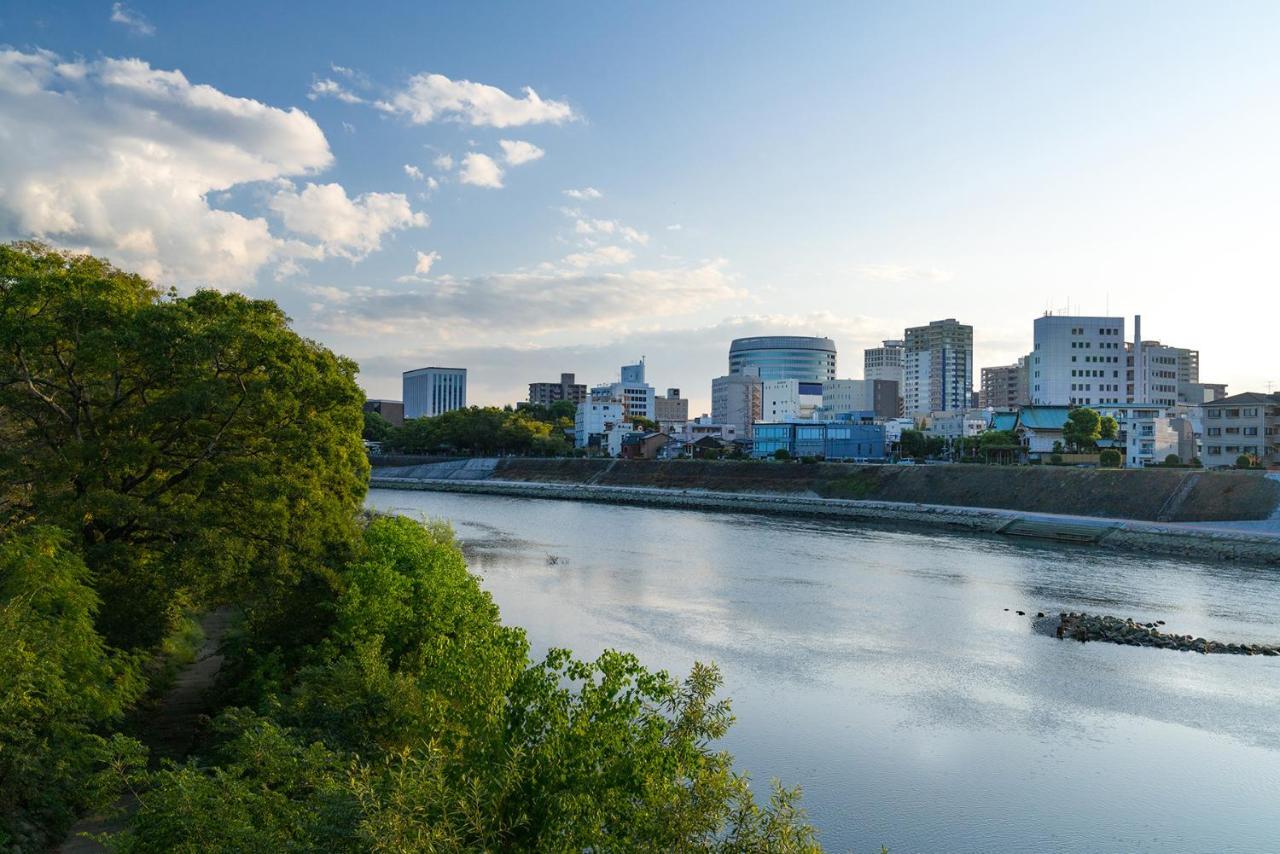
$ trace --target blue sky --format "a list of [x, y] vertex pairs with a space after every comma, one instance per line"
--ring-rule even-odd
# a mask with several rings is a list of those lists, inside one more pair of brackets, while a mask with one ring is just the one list
[[99, 253], [184, 289], [207, 283], [280, 300], [300, 330], [359, 360], [371, 395], [399, 397], [399, 371], [429, 363], [470, 367], [473, 402], [515, 401], [527, 382], [574, 370], [586, 382], [610, 380], [620, 363], [645, 354], [655, 386], [680, 386], [702, 412], [732, 336], [772, 331], [825, 333], [838, 340], [842, 376], [861, 376], [861, 349], [910, 325], [950, 316], [974, 325], [978, 365], [1005, 364], [1030, 349], [1032, 318], [1047, 309], [1143, 315], [1145, 336], [1201, 349], [1202, 377], [1242, 391], [1280, 383], [1280, 363], [1267, 343], [1280, 315], [1276, 270], [1276, 192], [1280, 185], [1280, 7], [1273, 4], [728, 4], [480, 4], [10, 3], [0, 10], [0, 143], [0, 238], [31, 237]]

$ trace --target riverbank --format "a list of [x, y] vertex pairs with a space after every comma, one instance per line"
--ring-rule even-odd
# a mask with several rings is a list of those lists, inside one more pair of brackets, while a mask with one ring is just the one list
[[990, 508], [825, 497], [809, 495], [602, 485], [598, 483], [528, 482], [502, 479], [496, 465], [476, 460], [454, 470], [451, 477], [430, 478], [413, 476], [415, 468], [375, 469], [370, 486], [381, 488], [485, 494], [529, 498], [598, 502], [685, 509], [839, 518], [880, 525], [917, 525], [986, 534], [1029, 537], [1194, 558], [1253, 562], [1280, 565], [1280, 531], [1241, 531], [1223, 527], [1039, 513]]

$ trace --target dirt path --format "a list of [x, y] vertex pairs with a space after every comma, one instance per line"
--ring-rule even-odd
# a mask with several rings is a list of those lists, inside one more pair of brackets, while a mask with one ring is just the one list
[[[194, 662], [178, 674], [174, 684], [162, 698], [144, 724], [139, 738], [149, 748], [152, 767], [157, 766], [162, 759], [182, 760], [191, 752], [197, 732], [199, 716], [207, 711], [206, 696], [218, 674], [223, 661], [218, 649], [232, 619], [232, 609], [220, 609], [206, 614], [200, 621], [204, 639]], [[81, 835], [119, 831], [125, 822], [119, 817], [87, 816], [75, 824], [58, 850], [62, 854], [84, 854], [107, 851], [103, 846]]]

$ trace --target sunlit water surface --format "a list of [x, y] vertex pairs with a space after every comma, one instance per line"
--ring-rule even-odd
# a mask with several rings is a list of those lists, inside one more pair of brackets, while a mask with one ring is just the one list
[[611, 647], [636, 652], [647, 665], [683, 674], [696, 659], [720, 665], [737, 720], [724, 743], [763, 793], [771, 777], [803, 786], [805, 805], [828, 851], [890, 851], [1280, 852], [1280, 658], [1217, 656], [1059, 641], [1031, 631], [1035, 611], [1084, 610], [1167, 622], [1167, 629], [1232, 641], [1280, 642], [1280, 573], [1263, 568], [1143, 557], [1085, 548], [1039, 546], [978, 537], [867, 529], [856, 524], [494, 497], [374, 489], [367, 504], [380, 510], [450, 520], [507, 622], [525, 627], [536, 654], [559, 645], [587, 658]]

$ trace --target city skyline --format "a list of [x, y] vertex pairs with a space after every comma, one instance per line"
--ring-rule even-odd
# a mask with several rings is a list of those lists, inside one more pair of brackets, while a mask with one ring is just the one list
[[719, 5], [597, 9], [570, 7], [431, 8], [391, 3], [376, 14], [320, 3], [307, 14], [235, 3], [180, 10], [156, 3], [14, 3], [0, 21], [0, 94], [8, 155], [0, 166], [0, 228], [5, 239], [41, 238], [60, 246], [87, 249], [183, 291], [203, 283], [278, 300], [302, 332], [358, 360], [369, 397], [399, 398], [401, 372], [430, 364], [467, 367], [469, 403], [521, 401], [529, 384], [572, 371], [587, 385], [611, 381], [614, 368], [644, 354], [655, 386], [681, 388], [693, 414], [710, 411], [711, 378], [724, 374], [729, 340], [756, 335], [821, 335], [836, 340], [839, 378], [861, 377], [862, 350], [942, 317], [973, 326], [974, 369], [1011, 364], [1031, 351], [1033, 319], [1045, 312], [1144, 318], [1148, 336], [1201, 352], [1201, 376], [1237, 391], [1267, 391], [1277, 371], [1246, 342], [1267, 340], [1274, 283], [1270, 206], [1279, 177], [1280, 122], [1269, 104], [1280, 74], [1272, 46], [1280, 11], [1263, 4], [1236, 7], [1231, 17], [1188, 6], [1148, 10], [1107, 6], [947, 8], [832, 4], [782, 10]]

